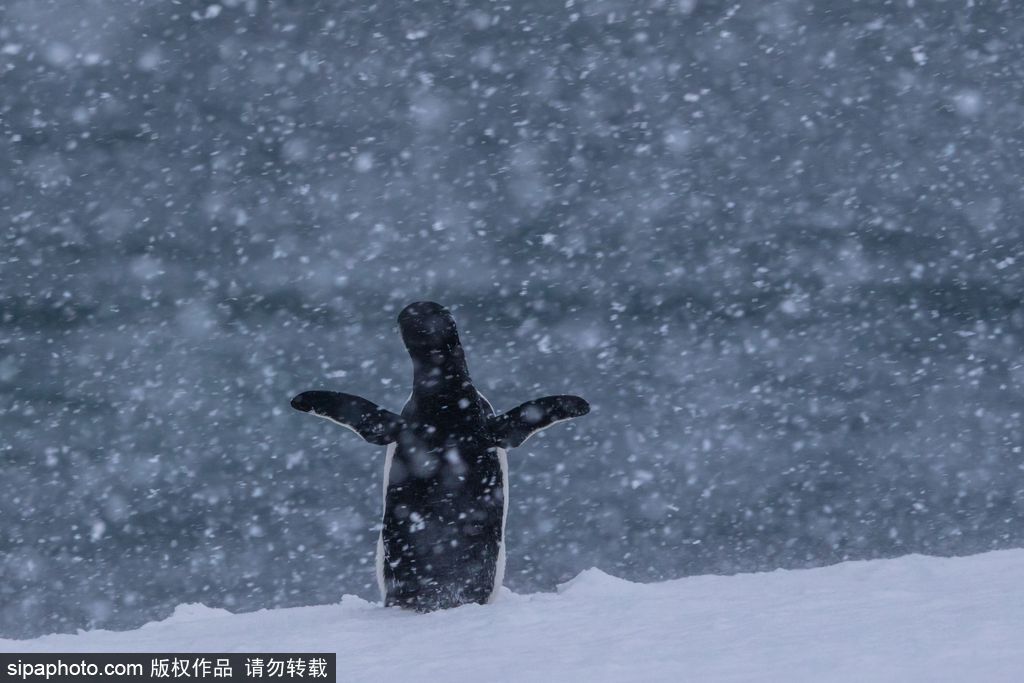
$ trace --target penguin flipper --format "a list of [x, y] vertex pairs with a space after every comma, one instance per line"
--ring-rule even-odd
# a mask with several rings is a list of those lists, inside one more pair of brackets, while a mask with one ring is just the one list
[[509, 411], [491, 418], [488, 423], [492, 434], [500, 447], [505, 448], [518, 447], [534, 434], [557, 423], [585, 415], [590, 411], [588, 402], [578, 396], [568, 395], [559, 395], [540, 398], [526, 402]]
[[306, 391], [295, 396], [291, 401], [291, 406], [297, 410], [322, 417], [353, 431], [368, 442], [379, 445], [385, 445], [396, 440], [404, 422], [399, 415], [380, 407], [365, 398], [349, 394], [329, 391]]

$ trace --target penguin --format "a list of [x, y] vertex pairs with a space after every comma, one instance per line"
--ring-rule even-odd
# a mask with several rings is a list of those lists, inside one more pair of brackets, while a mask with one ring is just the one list
[[398, 325], [413, 366], [413, 390], [399, 415], [358, 396], [330, 391], [305, 391], [291, 399], [292, 407], [348, 428], [371, 444], [386, 446], [383, 482], [383, 517], [377, 545], [376, 573], [383, 604], [425, 612], [467, 604], [492, 602], [502, 585], [505, 563], [505, 529], [508, 510], [508, 473], [507, 450], [521, 445], [534, 434], [553, 425], [589, 413], [589, 404], [579, 396], [561, 395], [534, 399], [498, 415], [472, 383], [453, 315], [442, 305], [425, 301], [408, 304], [398, 315]]

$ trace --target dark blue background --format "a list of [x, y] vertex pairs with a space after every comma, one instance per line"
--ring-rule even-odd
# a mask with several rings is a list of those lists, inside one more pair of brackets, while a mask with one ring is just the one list
[[394, 320], [402, 305], [422, 297], [442, 301], [456, 312], [476, 382], [499, 410], [544, 393], [575, 392], [592, 401], [591, 416], [548, 432], [513, 453], [507, 585], [517, 591], [547, 590], [590, 565], [633, 580], [804, 566], [913, 552], [956, 554], [1024, 544], [1022, 226], [1024, 22], [1010, 2], [589, 1], [333, 3], [4, 0], [0, 16], [0, 635], [22, 636], [87, 627], [128, 628], [165, 615], [178, 603], [199, 601], [236, 610], [337, 601], [345, 592], [374, 597], [373, 563], [383, 449], [288, 409], [289, 396], [306, 388], [343, 388], [400, 409], [411, 375]]

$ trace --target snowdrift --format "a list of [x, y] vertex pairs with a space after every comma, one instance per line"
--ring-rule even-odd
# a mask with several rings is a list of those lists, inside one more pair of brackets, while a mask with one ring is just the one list
[[655, 584], [634, 584], [591, 569], [559, 588], [558, 593], [518, 595], [505, 591], [497, 603], [423, 615], [385, 609], [350, 595], [335, 605], [235, 614], [198, 605], [181, 605], [170, 618], [127, 632], [92, 631], [20, 641], [0, 639], [0, 651], [277, 651], [337, 651], [339, 681], [619, 681], [1020, 681], [1024, 675], [1024, 550], [1008, 550], [961, 558], [909, 556], [892, 560], [847, 563], [818, 569], [724, 576], [702, 576]]

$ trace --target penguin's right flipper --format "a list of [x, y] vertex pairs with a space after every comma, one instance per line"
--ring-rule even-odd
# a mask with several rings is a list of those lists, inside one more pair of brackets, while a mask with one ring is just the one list
[[396, 441], [404, 423], [400, 416], [380, 407], [368, 400], [358, 396], [333, 391], [306, 391], [294, 397], [291, 401], [291, 406], [300, 411], [310, 413], [329, 420], [353, 431], [365, 440], [373, 444], [384, 445]]
[[503, 448], [513, 448], [519, 446], [534, 434], [557, 423], [585, 415], [590, 411], [588, 402], [578, 396], [568, 395], [559, 395], [540, 398], [529, 401], [505, 413], [490, 418], [488, 422], [492, 435], [499, 446]]

